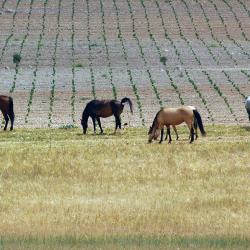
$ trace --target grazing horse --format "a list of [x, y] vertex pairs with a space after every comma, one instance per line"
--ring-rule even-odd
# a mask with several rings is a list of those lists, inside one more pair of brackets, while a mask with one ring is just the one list
[[118, 127], [121, 129], [121, 120], [120, 116], [123, 111], [125, 102], [129, 104], [131, 113], [133, 114], [132, 103], [132, 102], [129, 98], [125, 97], [120, 102], [116, 100], [93, 100], [88, 103], [87, 104], [82, 114], [81, 124], [83, 129], [83, 133], [86, 134], [87, 129], [88, 125], [88, 121], [89, 115], [92, 119], [94, 128], [94, 134], [96, 131], [96, 125], [95, 120], [97, 120], [101, 133], [102, 135], [103, 131], [103, 130], [101, 126], [100, 117], [104, 118], [109, 117], [113, 115], [115, 116], [115, 124], [116, 122], [115, 131], [115, 133]]
[[[198, 126], [197, 121], [194, 117], [194, 124], [195, 138], [197, 141], [198, 135]], [[179, 138], [179, 136], [175, 125], [172, 125], [172, 127], [175, 132], [176, 136], [176, 140], [180, 139]], [[160, 132], [158, 129], [155, 134], [154, 140], [157, 140], [158, 136], [159, 138]], [[194, 106], [186, 106], [193, 110], [197, 110], [198, 109]], [[166, 141], [168, 137], [168, 133], [167, 132], [165, 139]], [[163, 132], [164, 135], [164, 128], [162, 128]], [[159, 143], [160, 143], [163, 141], [161, 140]]]
[[157, 131], [161, 130], [161, 139], [160, 143], [163, 139], [163, 130], [162, 130], [164, 126], [167, 126], [167, 131], [169, 138], [169, 144], [172, 141], [170, 133], [170, 125], [178, 125], [184, 122], [186, 123], [190, 131], [190, 142], [191, 144], [194, 140], [194, 121], [196, 118], [197, 122], [197, 123], [202, 135], [205, 137], [206, 133], [204, 129], [201, 117], [198, 111], [196, 110], [192, 110], [190, 107], [186, 106], [181, 106], [183, 107], [175, 108], [164, 108], [159, 111], [156, 115], [154, 119], [153, 123], [149, 130], [148, 135], [149, 135], [148, 142], [151, 143], [157, 132]]
[[13, 130], [14, 119], [15, 115], [14, 117], [13, 105], [13, 101], [12, 97], [1, 95], [0, 96], [0, 109], [3, 115], [5, 120], [5, 123], [4, 130], [8, 129], [7, 128], [7, 126], [10, 118], [11, 124], [10, 130]]
[[245, 107], [248, 114], [249, 122], [250, 120], [250, 96], [248, 96], [245, 103]]

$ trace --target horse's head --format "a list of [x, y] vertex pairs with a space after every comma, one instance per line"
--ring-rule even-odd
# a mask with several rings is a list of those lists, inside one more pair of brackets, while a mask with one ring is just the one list
[[156, 140], [158, 139], [156, 138], [158, 138], [160, 134], [160, 130], [158, 129], [157, 129], [154, 134], [154, 135], [153, 139]]
[[148, 133], [149, 137], [148, 138], [148, 142], [151, 143], [153, 139], [157, 139], [157, 138], [159, 135], [159, 130], [158, 132], [159, 128], [158, 117], [159, 113], [163, 110], [160, 110], [156, 115], [153, 121], [152, 125], [149, 130]]
[[155, 129], [152, 125], [149, 129], [148, 133], [149, 137], [148, 138], [148, 142], [151, 143], [153, 139], [156, 140], [159, 135], [159, 133], [157, 133], [156, 127]]

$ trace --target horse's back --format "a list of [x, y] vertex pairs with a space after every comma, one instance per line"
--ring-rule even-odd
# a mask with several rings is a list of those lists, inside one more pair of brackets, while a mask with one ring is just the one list
[[165, 124], [174, 125], [178, 125], [184, 122], [189, 122], [193, 120], [193, 109], [190, 107], [186, 106], [182, 106], [177, 108], [168, 107], [163, 109], [161, 113], [159, 118], [163, 120], [161, 121]]
[[89, 113], [93, 116], [105, 118], [111, 116], [113, 114], [112, 109], [112, 103], [114, 103], [117, 101], [113, 100], [92, 100], [86, 105], [86, 109], [87, 107]]

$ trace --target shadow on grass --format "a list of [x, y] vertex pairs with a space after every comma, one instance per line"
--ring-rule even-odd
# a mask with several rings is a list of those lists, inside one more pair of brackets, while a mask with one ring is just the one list
[[243, 129], [250, 132], [250, 124], [249, 126], [245, 126], [241, 127]]

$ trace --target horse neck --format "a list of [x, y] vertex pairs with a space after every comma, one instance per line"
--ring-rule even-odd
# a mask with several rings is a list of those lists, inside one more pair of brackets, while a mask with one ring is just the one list
[[89, 116], [89, 112], [85, 109], [82, 115], [82, 123], [85, 123], [86, 124], [88, 120]]
[[158, 112], [154, 119], [152, 126], [152, 131], [153, 135], [155, 132], [159, 127], [159, 123], [158, 118], [159, 112]]

